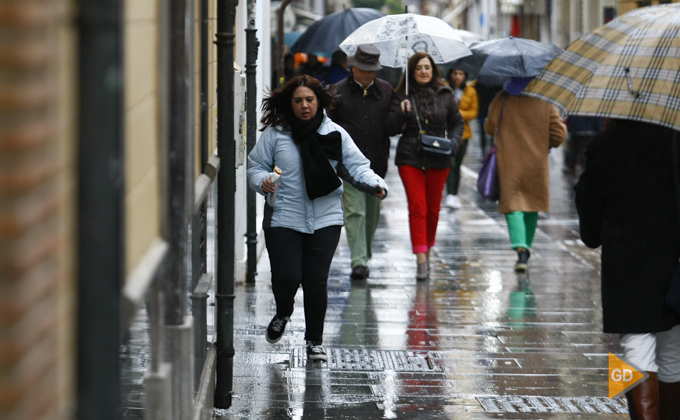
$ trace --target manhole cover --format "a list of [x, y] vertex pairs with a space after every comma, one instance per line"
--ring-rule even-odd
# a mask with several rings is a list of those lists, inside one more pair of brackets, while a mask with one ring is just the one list
[[486, 412], [538, 412], [547, 413], [551, 412], [558, 413], [588, 413], [599, 414], [628, 413], [627, 402], [625, 398], [618, 398], [610, 399], [603, 397], [549, 397], [527, 396], [485, 396], [476, 398]]
[[[436, 352], [424, 352], [402, 351], [344, 349], [340, 348], [325, 348], [328, 355], [327, 367], [331, 370], [373, 371], [424, 372], [441, 372], [442, 368], [436, 365], [434, 360], [438, 358]], [[306, 348], [294, 348], [291, 360], [291, 368], [301, 368], [307, 365]]]

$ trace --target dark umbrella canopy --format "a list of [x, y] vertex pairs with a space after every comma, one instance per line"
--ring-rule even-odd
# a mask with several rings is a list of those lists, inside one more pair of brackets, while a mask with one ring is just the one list
[[562, 50], [557, 46], [528, 39], [509, 37], [476, 43], [469, 46], [472, 55], [460, 59], [451, 64], [451, 68], [467, 71], [471, 78], [477, 78], [480, 83], [491, 85], [501, 85], [512, 77], [534, 77]]
[[291, 52], [305, 52], [309, 53], [320, 52], [331, 52], [337, 50], [341, 42], [355, 30], [364, 24], [375, 19], [382, 17], [384, 14], [376, 9], [366, 8], [350, 8], [343, 11], [334, 13], [326, 16], [309, 27], [291, 48]]

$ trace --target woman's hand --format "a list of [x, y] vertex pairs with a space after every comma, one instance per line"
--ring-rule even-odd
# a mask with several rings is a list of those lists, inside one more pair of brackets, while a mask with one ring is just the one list
[[405, 115], [408, 115], [410, 111], [410, 104], [409, 100], [403, 100], [400, 105], [402, 113]]
[[377, 184], [376, 187], [376, 193], [374, 194], [375, 196], [376, 197], [382, 200], [386, 195], [386, 191], [385, 190], [381, 188], [379, 184]]
[[262, 183], [261, 188], [264, 193], [273, 193], [275, 190], [275, 185], [268, 177], [264, 179]]

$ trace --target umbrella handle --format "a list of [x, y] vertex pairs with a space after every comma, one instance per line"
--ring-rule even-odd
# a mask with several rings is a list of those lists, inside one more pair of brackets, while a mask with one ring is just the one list
[[638, 91], [634, 91], [633, 83], [632, 78], [630, 74], [630, 68], [625, 68], [626, 75], [629, 92], [634, 95], [636, 99], [640, 97], [640, 92]]
[[[405, 89], [406, 95], [408, 98], [409, 92], [409, 83], [408, 64], [408, 60], [407, 58], [405, 65], [404, 71], [405, 83]], [[404, 45], [405, 49], [405, 56], [407, 55], [408, 51], [407, 43], [408, 39], [408, 35], [405, 36], [405, 41]]]

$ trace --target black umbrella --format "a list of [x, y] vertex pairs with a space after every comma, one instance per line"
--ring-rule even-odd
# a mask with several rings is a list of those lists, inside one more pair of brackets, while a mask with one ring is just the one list
[[509, 37], [475, 43], [469, 46], [472, 55], [460, 59], [452, 63], [449, 67], [459, 70], [468, 71], [470, 78], [477, 78], [479, 82], [488, 85], [501, 85], [512, 77], [534, 77], [562, 50], [557, 46], [528, 39]]
[[319, 52], [331, 52], [337, 50], [341, 42], [363, 24], [386, 15], [376, 9], [366, 8], [350, 8], [343, 11], [334, 13], [326, 16], [308, 27], [304, 33], [291, 48], [293, 53], [302, 52], [312, 53]]

